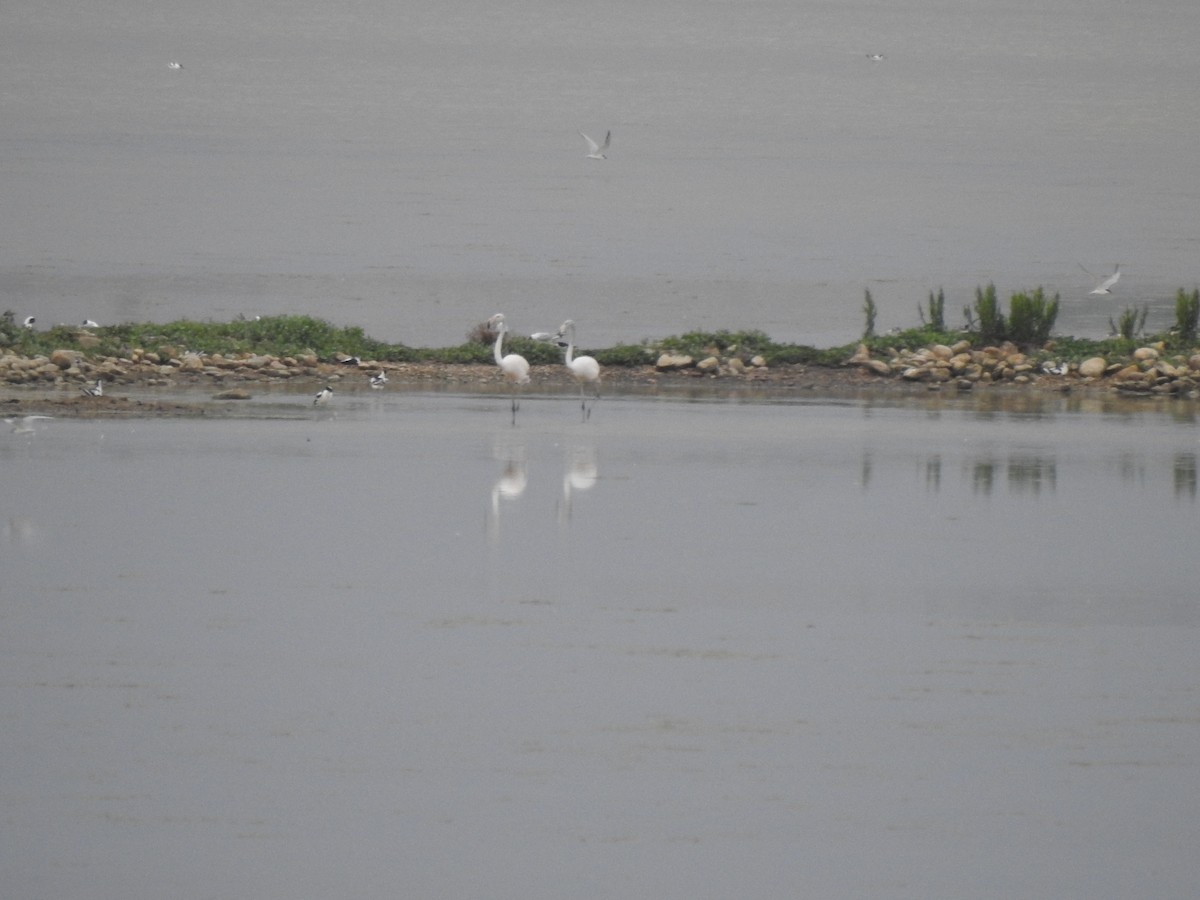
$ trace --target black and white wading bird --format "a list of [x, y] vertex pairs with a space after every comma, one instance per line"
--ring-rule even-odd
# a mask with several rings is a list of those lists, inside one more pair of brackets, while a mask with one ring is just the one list
[[511, 387], [512, 393], [511, 397], [512, 421], [514, 425], [519, 404], [517, 397], [518, 388], [530, 382], [529, 365], [526, 359], [518, 354], [502, 355], [502, 342], [509, 329], [502, 313], [497, 313], [488, 320], [489, 327], [495, 330], [497, 335], [494, 345], [494, 358], [504, 379]]
[[27, 329], [32, 329], [36, 321], [36, 317], [31, 315], [26, 317], [23, 321], [23, 327]]
[[371, 389], [382, 389], [387, 384], [388, 380], [385, 372], [381, 371], [377, 374], [370, 377], [369, 382]]
[[328, 385], [327, 385], [316, 393], [313, 402], [313, 406], [323, 406], [329, 403], [333, 395], [333, 389]]
[[99, 379], [91, 386], [83, 385], [82, 390], [86, 395], [94, 397], [103, 397], [103, 381]]
[[579, 133], [587, 143], [589, 152], [585, 158], [592, 159], [603, 160], [607, 159], [605, 152], [610, 146], [611, 142], [611, 131], [607, 132], [603, 145], [599, 144], [587, 135], [581, 131]]

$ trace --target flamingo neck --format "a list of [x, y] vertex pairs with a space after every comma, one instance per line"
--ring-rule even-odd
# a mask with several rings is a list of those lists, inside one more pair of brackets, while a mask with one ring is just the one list
[[502, 343], [506, 330], [505, 324], [501, 323], [498, 328], [498, 332], [494, 347], [494, 358], [497, 364], [502, 363]]
[[572, 325], [567, 330], [568, 345], [565, 354], [565, 363], [568, 367], [572, 365], [573, 358], [574, 326]]

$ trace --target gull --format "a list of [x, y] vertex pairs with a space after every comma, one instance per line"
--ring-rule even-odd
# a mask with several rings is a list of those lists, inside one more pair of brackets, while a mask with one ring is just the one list
[[1079, 264], [1081, 269], [1098, 283], [1096, 287], [1088, 293], [1098, 295], [1111, 294], [1111, 288], [1116, 284], [1120, 277], [1120, 265], [1117, 264], [1113, 274], [1101, 281], [1081, 264]]
[[369, 382], [372, 389], [382, 389], [388, 381], [386, 373], [381, 370], [378, 374], [370, 377]]
[[100, 327], [98, 323], [91, 319], [85, 319], [81, 327], [90, 328], [96, 328]]
[[867, 58], [872, 61], [877, 62], [884, 60], [886, 58], [883, 54], [879, 53], [870, 53], [872, 54], [867, 54]]
[[333, 389], [328, 385], [327, 385], [317, 393], [314, 398], [313, 403], [314, 406], [322, 406], [327, 404], [331, 399], [333, 395]]
[[611, 141], [611, 131], [608, 131], [603, 145], [600, 145], [586, 134], [580, 131], [580, 135], [584, 138], [588, 145], [589, 152], [585, 158], [603, 160], [607, 158], [603, 151], [609, 148]]
[[27, 415], [22, 417], [5, 418], [4, 422], [12, 426], [12, 432], [17, 434], [28, 433], [34, 433], [35, 429], [32, 423], [37, 420], [48, 420], [53, 418], [52, 416], [40, 415]]
[[98, 379], [94, 386], [83, 386], [82, 389], [86, 395], [94, 397], [99, 397], [103, 396], [103, 384], [102, 380]]

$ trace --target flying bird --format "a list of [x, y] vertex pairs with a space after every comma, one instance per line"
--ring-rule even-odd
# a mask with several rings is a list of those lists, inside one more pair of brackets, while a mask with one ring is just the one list
[[587, 143], [589, 152], [585, 158], [603, 160], [607, 158], [604, 152], [609, 148], [611, 141], [611, 130], [606, 133], [604, 144], [600, 145], [586, 134], [581, 131], [579, 133]]
[[382, 389], [388, 381], [388, 379], [385, 372], [381, 370], [378, 374], [370, 377], [369, 381], [371, 389]]
[[870, 53], [872, 54], [867, 54], [867, 58], [872, 61], [877, 62], [884, 60], [886, 58], [883, 54], [879, 53]]
[[21, 417], [4, 418], [4, 422], [12, 426], [12, 432], [17, 434], [28, 433], [30, 434], [36, 432], [33, 423], [37, 420], [48, 420], [55, 417], [43, 415], [28, 415]]
[[1113, 274], [1101, 281], [1087, 269], [1080, 264], [1080, 268], [1094, 280], [1098, 282], [1095, 288], [1088, 293], [1095, 295], [1103, 295], [1111, 293], [1111, 288], [1117, 283], [1120, 278], [1120, 265], [1117, 264]]
[[313, 402], [313, 406], [322, 406], [328, 404], [333, 395], [333, 389], [328, 385], [327, 385], [316, 393]]
[[497, 331], [497, 335], [494, 346], [494, 359], [501, 371], [504, 380], [512, 386], [512, 420], [514, 425], [519, 404], [517, 397], [518, 387], [530, 383], [529, 364], [526, 359], [518, 354], [502, 355], [502, 343], [508, 328], [502, 313], [497, 313], [488, 320], [489, 326]]
[[169, 69], [178, 71], [183, 69], [183, 66], [179, 62], [175, 61], [171, 61], [166, 65]]
[[566, 320], [559, 329], [559, 336], [567, 337], [564, 356], [565, 365], [580, 386], [581, 408], [584, 419], [590, 418], [590, 410], [587, 406], [584, 392], [586, 383], [595, 384], [595, 398], [599, 400], [601, 369], [599, 363], [591, 356], [574, 357], [575, 327], [573, 320]]

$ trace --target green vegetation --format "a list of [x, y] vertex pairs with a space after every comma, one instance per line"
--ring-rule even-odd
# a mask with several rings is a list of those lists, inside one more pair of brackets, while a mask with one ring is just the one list
[[[124, 324], [88, 329], [60, 326], [43, 331], [24, 328], [11, 311], [0, 314], [0, 348], [26, 356], [48, 355], [57, 348], [71, 348], [91, 357], [129, 358], [135, 349], [154, 352], [164, 359], [180, 358], [186, 352], [229, 355], [256, 354], [337, 360], [347, 356], [392, 363], [491, 364], [495, 335], [485, 322], [472, 327], [461, 345], [441, 348], [417, 348], [374, 340], [357, 327], [340, 327], [309, 316], [279, 316], [222, 323], [183, 320], [164, 324]], [[1055, 359], [1080, 360], [1094, 355], [1117, 356], [1131, 353], [1139, 336], [1177, 353], [1194, 352], [1200, 320], [1200, 289], [1176, 294], [1176, 323], [1167, 335], [1143, 335], [1148, 307], [1126, 309], [1114, 326], [1116, 336], [1100, 341], [1050, 336], [1059, 310], [1059, 295], [1048, 299], [1041, 288], [1011, 295], [1007, 315], [1002, 309], [994, 284], [976, 288], [974, 303], [964, 307], [966, 330], [947, 331], [944, 314], [946, 299], [944, 291], [930, 292], [926, 306], [918, 305], [920, 327], [880, 336], [874, 333], [877, 308], [869, 290], [864, 295], [865, 326], [862, 341], [877, 356], [893, 355], [898, 349], [953, 344], [964, 339], [976, 346], [1010, 341], [1031, 352], [1052, 348]], [[768, 366], [802, 365], [837, 366], [854, 353], [854, 345], [820, 349], [805, 345], [776, 343], [760, 330], [696, 331], [603, 349], [579, 348], [578, 353], [594, 356], [605, 367], [633, 367], [650, 364], [663, 352], [703, 357], [739, 358], [746, 362], [761, 356]], [[504, 350], [522, 354], [534, 365], [561, 364], [563, 350], [553, 343], [510, 334]]]
[[1040, 286], [1030, 293], [1018, 292], [1011, 296], [1008, 318], [1002, 312], [994, 283], [989, 283], [986, 288], [976, 287], [974, 306], [963, 307], [967, 331], [986, 343], [996, 343], [1007, 341], [1026, 347], [1044, 344], [1049, 338], [1059, 311], [1060, 298], [1058, 294], [1048, 300]]
[[875, 325], [877, 308], [869, 290], [866, 289], [863, 309], [865, 320], [865, 325], [862, 337], [864, 341], [869, 339], [875, 336]]
[[1173, 330], [1177, 340], [1185, 344], [1196, 342], [1198, 326], [1200, 326], [1200, 289], [1195, 289], [1189, 294], [1181, 288], [1177, 291], [1175, 308], [1176, 312], [1176, 322]]
[[1112, 333], [1128, 341], [1132, 341], [1143, 331], [1148, 313], [1148, 304], [1143, 304], [1141, 311], [1134, 307], [1127, 307], [1119, 316], [1115, 323], [1110, 316], [1109, 325]]
[[918, 310], [922, 325], [936, 331], [941, 332], [945, 331], [944, 313], [945, 303], [944, 291], [940, 287], [936, 296], [931, 290], [928, 300], [928, 309], [929, 317], [927, 322], [924, 309], [918, 304]]
[[1045, 297], [1043, 290], [1040, 286], [1031, 293], [1015, 293], [1010, 299], [1010, 309], [1007, 333], [1007, 338], [1018, 345], [1031, 346], [1044, 344], [1049, 338], [1059, 310], [1060, 299], [1057, 293], [1051, 300]]

